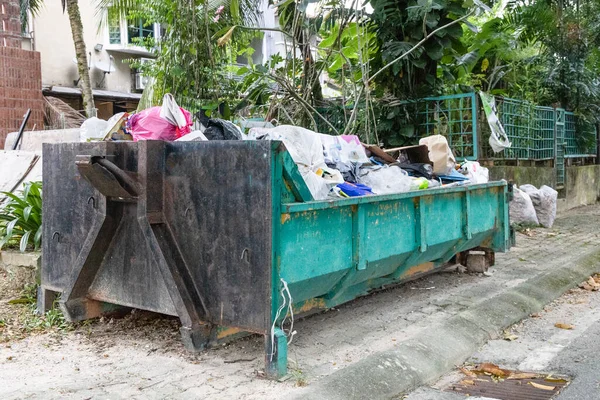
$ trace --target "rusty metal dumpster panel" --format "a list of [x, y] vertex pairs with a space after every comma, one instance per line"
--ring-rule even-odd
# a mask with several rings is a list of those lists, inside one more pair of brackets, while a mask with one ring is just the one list
[[459, 253], [479, 247], [489, 252], [509, 249], [507, 183], [501, 182], [387, 195], [314, 201], [284, 145], [278, 142], [246, 141], [169, 143], [151, 141], [44, 145], [44, 233], [41, 304], [54, 292], [61, 294], [60, 304], [67, 317], [75, 321], [100, 315], [107, 303], [133, 307], [179, 316], [182, 323], [182, 338], [190, 349], [200, 349], [237, 329], [265, 335], [266, 372], [276, 377], [286, 372], [287, 337], [282, 322], [290, 310], [299, 313], [334, 306], [388, 284], [410, 280], [435, 270]]
[[[71, 144], [47, 145], [44, 149], [45, 160], [44, 177], [48, 191], [44, 199], [46, 237], [55, 238], [44, 242], [42, 286], [61, 293], [79, 279], [79, 285], [86, 286], [85, 298], [175, 315], [179, 315], [177, 304], [182, 302], [174, 278], [183, 273], [201, 298], [210, 320], [221, 325], [239, 327], [250, 331], [264, 333], [270, 326], [270, 280], [271, 270], [270, 227], [271, 223], [270, 162], [271, 144], [266, 142], [255, 142], [250, 145], [214, 143], [209, 144], [148, 142], [141, 146], [131, 143]], [[162, 179], [160, 193], [146, 193], [138, 197], [162, 198], [157, 210], [149, 211], [142, 219], [163, 218], [165, 235], [155, 231], [158, 240], [170, 235], [186, 265], [183, 271], [174, 271], [174, 276], [162, 273], [140, 220], [139, 205], [135, 200], [108, 199], [92, 187], [77, 171], [75, 160], [79, 155], [110, 156], [113, 163], [134, 176], [139, 173], [137, 165], [142, 158], [142, 151], [149, 153], [147, 161], [160, 173], [152, 177], [152, 183]], [[107, 242], [91, 263], [92, 267], [81, 273], [85, 243], [104, 214], [108, 214], [107, 203], [111, 203], [115, 228], [108, 238], [99, 238]], [[93, 310], [91, 302], [82, 317], [92, 316]]]

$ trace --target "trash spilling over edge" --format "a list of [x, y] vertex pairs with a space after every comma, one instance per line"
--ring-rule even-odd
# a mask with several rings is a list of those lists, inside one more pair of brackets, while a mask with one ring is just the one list
[[[399, 193], [442, 187], [450, 187], [469, 184], [488, 183], [490, 171], [475, 161], [468, 161], [458, 164], [444, 135], [433, 135], [420, 139], [419, 145], [384, 150], [377, 145], [363, 144], [357, 135], [345, 135], [335, 136], [318, 133], [301, 127], [289, 125], [274, 126], [268, 122], [262, 127], [251, 128], [247, 134], [233, 122], [217, 118], [210, 118], [202, 111], [196, 115], [198, 121], [194, 123], [191, 113], [178, 105], [170, 93], [163, 97], [162, 105], [149, 108], [136, 113], [118, 113], [106, 121], [94, 117], [83, 122], [80, 131], [80, 141], [129, 141], [152, 140], [175, 141], [242, 140], [278, 140], [283, 142], [297, 166], [307, 186], [315, 200]], [[549, 215], [545, 220], [554, 220]]]

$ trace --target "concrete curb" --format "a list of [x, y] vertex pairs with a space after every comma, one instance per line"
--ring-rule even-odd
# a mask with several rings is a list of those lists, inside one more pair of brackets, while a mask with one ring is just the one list
[[538, 275], [521, 284], [472, 307], [435, 326], [422, 336], [401, 342], [392, 350], [377, 353], [330, 375], [301, 391], [294, 399], [336, 400], [361, 399], [387, 399], [407, 392], [417, 387], [437, 379], [457, 365], [461, 364], [487, 341], [497, 336], [503, 330], [533, 313], [540, 311], [543, 307], [583, 281], [593, 273], [600, 271], [600, 251], [583, 256], [577, 263]]

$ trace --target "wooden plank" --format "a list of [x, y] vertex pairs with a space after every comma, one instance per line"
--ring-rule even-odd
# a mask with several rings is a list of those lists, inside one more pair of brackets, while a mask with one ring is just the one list
[[[0, 151], [0, 192], [12, 192], [18, 189], [25, 176], [31, 171], [37, 161], [39, 156], [32, 152], [14, 151], [8, 151]], [[6, 196], [1, 194], [0, 195], [0, 202], [1, 204]]]

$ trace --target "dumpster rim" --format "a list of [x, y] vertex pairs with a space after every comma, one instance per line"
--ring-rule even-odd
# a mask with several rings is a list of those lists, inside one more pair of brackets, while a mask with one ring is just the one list
[[352, 206], [353, 205], [365, 204], [399, 200], [410, 198], [414, 198], [444, 194], [450, 194], [464, 192], [469, 192], [482, 189], [498, 187], [507, 187], [508, 183], [505, 181], [495, 181], [487, 183], [473, 184], [449, 188], [438, 188], [391, 194], [364, 196], [345, 199], [320, 200], [316, 200], [305, 202], [300, 202], [284, 203], [283, 210], [287, 213], [310, 211], [331, 208]]

